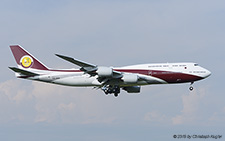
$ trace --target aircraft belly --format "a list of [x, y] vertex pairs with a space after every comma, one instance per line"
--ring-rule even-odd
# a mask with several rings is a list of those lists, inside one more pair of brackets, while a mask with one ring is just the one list
[[72, 77], [68, 77], [56, 80], [55, 79], [52, 83], [64, 85], [71, 86], [95, 86], [98, 84], [96, 83], [92, 83], [95, 82], [96, 78], [92, 77], [80, 76], [74, 76]]

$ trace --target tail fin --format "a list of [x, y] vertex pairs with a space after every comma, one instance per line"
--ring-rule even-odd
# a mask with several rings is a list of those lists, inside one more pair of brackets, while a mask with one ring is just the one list
[[37, 59], [24, 49], [21, 46], [17, 45], [14, 45], [10, 46], [10, 47], [16, 61], [18, 66], [24, 68], [30, 68], [42, 70], [48, 70], [48, 68]]

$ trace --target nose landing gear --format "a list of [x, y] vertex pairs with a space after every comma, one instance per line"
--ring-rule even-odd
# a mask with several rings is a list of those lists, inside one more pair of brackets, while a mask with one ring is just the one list
[[192, 90], [194, 89], [192, 85], [194, 82], [191, 82], [191, 86], [189, 88], [190, 91], [194, 91]]

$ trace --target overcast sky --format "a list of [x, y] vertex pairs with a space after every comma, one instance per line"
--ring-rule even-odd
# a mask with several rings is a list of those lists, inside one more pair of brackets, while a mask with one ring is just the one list
[[[0, 26], [1, 66], [0, 83], [0, 140], [46, 141], [53, 140], [59, 141], [64, 140], [87, 140], [112, 141], [117, 140], [121, 141], [130, 140], [172, 140], [174, 135], [180, 134], [221, 135], [225, 138], [225, 89], [224, 85], [225, 71], [225, 1], [221, 0], [190, 0], [186, 1], [178, 0], [152, 0], [134, 1], [123, 0], [107, 1], [99, 0], [95, 1], [53, 0], [41, 1], [19, 0], [0, 0], [0, 15], [1, 19]], [[7, 66], [17, 66], [9, 48], [13, 44], [19, 44], [51, 68], [75, 68], [77, 67], [57, 57], [53, 54], [58, 53], [71, 56], [94, 64], [108, 66], [119, 66], [143, 63], [174, 62], [195, 62], [211, 71], [212, 75], [206, 79], [195, 83], [193, 93], [188, 90], [190, 84], [166, 85], [155, 85], [142, 87], [140, 95], [128, 94], [123, 90], [118, 98], [104, 95], [102, 91], [89, 88], [74, 88], [29, 81], [15, 78], [14, 74]]]

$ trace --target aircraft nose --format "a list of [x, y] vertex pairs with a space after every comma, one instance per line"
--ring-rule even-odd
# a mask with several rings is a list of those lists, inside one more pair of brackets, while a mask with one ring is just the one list
[[211, 74], [211, 72], [209, 70], [205, 69], [206, 73], [205, 74], [205, 78], [210, 76]]

